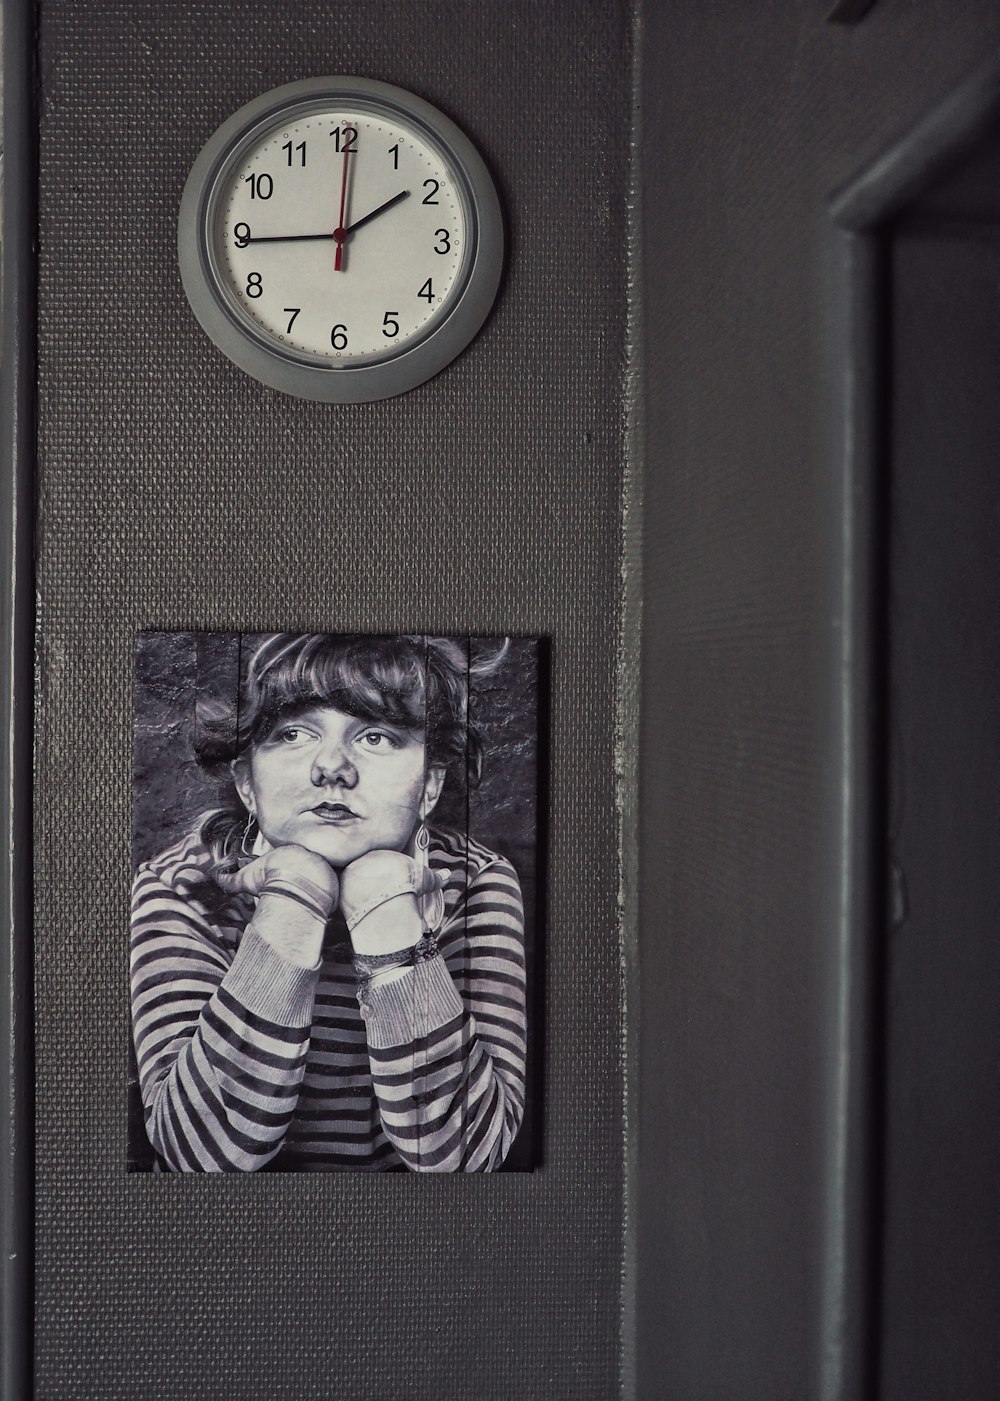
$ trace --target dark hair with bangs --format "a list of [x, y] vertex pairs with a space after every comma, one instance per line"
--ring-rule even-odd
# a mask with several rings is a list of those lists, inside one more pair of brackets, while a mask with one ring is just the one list
[[[470, 679], [495, 673], [508, 647], [505, 639], [488, 655], [472, 655], [470, 648], [451, 638], [410, 635], [387, 636], [283, 633], [269, 636], [250, 657], [235, 706], [220, 700], [199, 699], [196, 709], [194, 748], [200, 765], [214, 771], [249, 753], [279, 723], [312, 706], [329, 706], [372, 723], [387, 723], [424, 735], [428, 767], [443, 767], [447, 778], [459, 775], [473, 786], [480, 780], [484, 740], [468, 709]], [[212, 814], [202, 833], [222, 860], [232, 860], [234, 811]]]

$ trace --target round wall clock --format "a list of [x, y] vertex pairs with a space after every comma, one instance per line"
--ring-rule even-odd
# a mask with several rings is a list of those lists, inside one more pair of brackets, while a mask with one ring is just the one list
[[196, 159], [183, 193], [178, 230], [179, 263], [185, 292], [204, 331], [232, 361], [261, 382], [295, 396], [328, 402], [368, 402], [404, 392], [434, 376], [461, 352], [480, 329], [496, 296], [503, 256], [503, 225], [499, 202], [487, 168], [469, 140], [448, 118], [420, 98], [388, 84], [352, 76], [307, 79], [269, 91], [237, 112], [216, 131]]

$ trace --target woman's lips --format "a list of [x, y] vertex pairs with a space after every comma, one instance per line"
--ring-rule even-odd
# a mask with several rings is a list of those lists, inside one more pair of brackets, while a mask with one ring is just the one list
[[360, 816], [344, 804], [334, 803], [322, 803], [309, 810], [322, 822], [337, 825], [361, 820]]

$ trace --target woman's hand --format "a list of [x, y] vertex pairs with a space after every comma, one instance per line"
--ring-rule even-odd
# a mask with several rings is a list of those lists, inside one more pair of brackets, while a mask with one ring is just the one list
[[362, 855], [341, 872], [340, 902], [356, 953], [363, 955], [378, 955], [413, 948], [423, 933], [418, 897], [440, 889], [441, 880], [437, 873], [421, 866], [404, 853], [390, 850], [375, 850]]
[[216, 874], [216, 882], [229, 893], [246, 893], [260, 898], [252, 923], [254, 928], [282, 956], [298, 966], [312, 968], [319, 963], [326, 921], [337, 902], [340, 887], [336, 872], [323, 857], [293, 843], [270, 850], [232, 874]]
[[245, 893], [258, 896], [270, 880], [305, 881], [317, 888], [326, 904], [324, 915], [328, 916], [336, 904], [339, 891], [339, 884], [336, 872], [324, 858], [302, 846], [290, 844], [273, 848], [232, 873], [215, 875], [217, 883], [230, 893]]

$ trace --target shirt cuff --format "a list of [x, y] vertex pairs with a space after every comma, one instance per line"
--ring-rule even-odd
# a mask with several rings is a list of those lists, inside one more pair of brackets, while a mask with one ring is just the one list
[[319, 964], [312, 968], [305, 968], [285, 960], [251, 925], [244, 932], [224, 984], [227, 990], [248, 1012], [289, 1028], [310, 1028]]
[[404, 1046], [418, 1038], [431, 1034], [463, 1014], [464, 1006], [443, 958], [438, 955], [417, 962], [411, 970], [398, 979], [370, 987], [361, 1011], [367, 1025], [367, 1040], [372, 1048], [381, 1050]]

